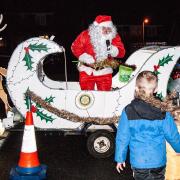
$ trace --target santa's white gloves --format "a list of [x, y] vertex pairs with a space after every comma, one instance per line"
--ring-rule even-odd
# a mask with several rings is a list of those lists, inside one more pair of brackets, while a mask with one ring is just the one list
[[79, 56], [79, 61], [82, 62], [86, 63], [87, 64], [91, 64], [95, 62], [94, 58], [92, 58], [94, 57], [86, 53], [83, 53], [83, 54]]
[[[87, 64], [91, 64], [95, 62], [94, 58], [92, 58], [94, 57], [89, 54], [85, 53], [83, 53], [83, 54], [79, 56], [79, 61], [82, 62], [86, 63]], [[112, 57], [116, 57], [119, 53], [119, 51], [117, 47], [112, 45], [110, 51], [109, 52]]]
[[112, 57], [116, 57], [119, 53], [119, 51], [117, 47], [112, 45], [111, 47], [110, 54]]

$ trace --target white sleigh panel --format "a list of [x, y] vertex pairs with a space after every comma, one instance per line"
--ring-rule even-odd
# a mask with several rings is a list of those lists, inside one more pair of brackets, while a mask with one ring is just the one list
[[[50, 54], [57, 53], [61, 53], [64, 48], [52, 41], [40, 38], [32, 38], [23, 42], [15, 49], [8, 65], [7, 78], [7, 85], [10, 96], [14, 104], [21, 114], [24, 116], [28, 110], [25, 93], [28, 91], [31, 92], [32, 104], [31, 108], [33, 112], [35, 126], [39, 128], [48, 129], [71, 129], [78, 130], [82, 128], [84, 124], [84, 120], [98, 119], [98, 122], [105, 119], [118, 119], [123, 109], [134, 97], [135, 81], [138, 74], [144, 70], [150, 70], [157, 74], [159, 81], [158, 88], [158, 92], [161, 97], [166, 96], [167, 85], [171, 71], [176, 63], [180, 56], [180, 47], [158, 47], [156, 46], [143, 48], [135, 52], [127, 59], [126, 63], [130, 65], [136, 65], [137, 69], [133, 72], [129, 81], [125, 83], [120, 82], [117, 73], [113, 78], [113, 91], [81, 91], [79, 84], [79, 82], [60, 82], [54, 81], [43, 75], [43, 70], [41, 64], [44, 58]], [[99, 125], [94, 127], [99, 128]]]

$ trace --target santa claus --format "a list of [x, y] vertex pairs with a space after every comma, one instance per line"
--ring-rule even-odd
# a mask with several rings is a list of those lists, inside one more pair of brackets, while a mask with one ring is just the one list
[[124, 46], [118, 33], [117, 32], [116, 27], [112, 24], [111, 16], [104, 15], [100, 15], [96, 17], [94, 22], [90, 25], [88, 29], [82, 32], [75, 40], [72, 44], [71, 49], [73, 54], [77, 57], [79, 61], [78, 65], [78, 69], [80, 73], [79, 79], [80, 85], [82, 90], [94, 90], [96, 84], [98, 90], [107, 91], [111, 90], [112, 78], [112, 73], [113, 71], [111, 67], [105, 67], [98, 69], [94, 68], [93, 64], [104, 60], [108, 58], [111, 59], [112, 57], [123, 58], [125, 54]]

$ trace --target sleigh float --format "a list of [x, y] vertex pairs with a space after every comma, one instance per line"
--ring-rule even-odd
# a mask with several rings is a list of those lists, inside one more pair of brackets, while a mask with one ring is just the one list
[[118, 120], [122, 110], [133, 99], [134, 95], [135, 79], [139, 72], [146, 70], [154, 71], [158, 76], [159, 82], [157, 95], [161, 98], [165, 97], [167, 93], [167, 88], [170, 76], [173, 69], [180, 57], [180, 46], [170, 47], [151, 46], [142, 48], [133, 53], [126, 61], [127, 64], [132, 65], [136, 64], [136, 69], [129, 75], [128, 80], [122, 80], [127, 78], [125, 74], [121, 74], [117, 73], [113, 78], [112, 83], [112, 91], [83, 91], [80, 89], [79, 82], [72, 82], [66, 81], [62, 82], [53, 80], [47, 77], [43, 69], [43, 63], [45, 58], [51, 54], [63, 53], [65, 58], [65, 49], [61, 46], [51, 40], [40, 38], [31, 38], [21, 43], [14, 51], [11, 57], [8, 65], [6, 81], [9, 94], [14, 105], [21, 114], [25, 116], [27, 109], [27, 101], [30, 96], [32, 102], [31, 109], [33, 112], [35, 127], [45, 130], [58, 130], [70, 133], [77, 133], [92, 132], [87, 141], [89, 152], [96, 157], [106, 157], [112, 154], [114, 146], [112, 132], [116, 130]]

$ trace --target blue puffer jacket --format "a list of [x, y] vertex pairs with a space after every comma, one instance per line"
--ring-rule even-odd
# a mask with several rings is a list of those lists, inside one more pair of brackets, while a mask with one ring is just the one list
[[134, 99], [123, 111], [119, 123], [116, 138], [115, 161], [121, 163], [126, 160], [127, 151], [129, 145], [130, 153], [130, 162], [132, 167], [137, 168], [156, 168], [161, 167], [166, 165], [166, 140], [178, 154], [180, 151], [180, 136], [173, 118], [169, 112], [164, 113], [160, 111], [160, 109], [153, 107], [147, 103], [139, 99]]

